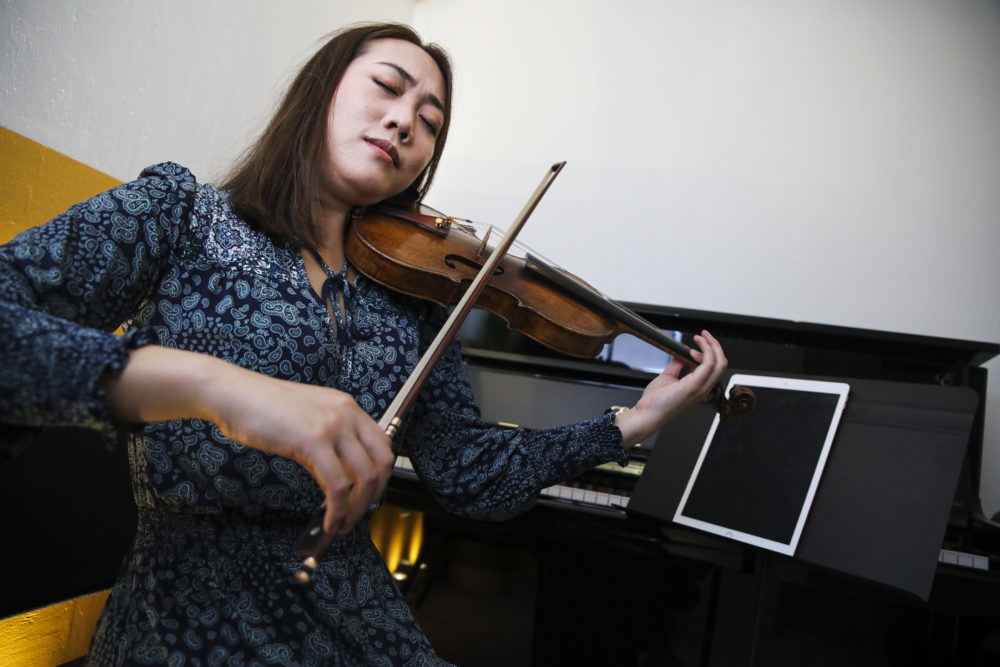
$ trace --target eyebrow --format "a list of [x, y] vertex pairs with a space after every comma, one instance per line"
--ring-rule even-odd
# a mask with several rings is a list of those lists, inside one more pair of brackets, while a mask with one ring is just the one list
[[[407, 84], [412, 85], [417, 82], [409, 72], [399, 65], [388, 61], [380, 61], [376, 64], [387, 66], [395, 70], [404, 80]], [[444, 106], [440, 99], [435, 95], [429, 92], [426, 96], [427, 101], [433, 106], [444, 112]]]

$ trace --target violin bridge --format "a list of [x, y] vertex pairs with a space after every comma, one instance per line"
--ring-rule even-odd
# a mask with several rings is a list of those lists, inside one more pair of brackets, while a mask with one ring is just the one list
[[477, 251], [476, 258], [478, 260], [483, 257], [484, 253], [486, 249], [487, 243], [494, 228], [494, 227], [491, 223], [487, 229], [484, 235], [484, 237]]

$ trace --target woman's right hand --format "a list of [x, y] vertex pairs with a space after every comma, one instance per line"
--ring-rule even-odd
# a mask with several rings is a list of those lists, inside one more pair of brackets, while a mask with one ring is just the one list
[[130, 359], [121, 375], [106, 380], [114, 419], [125, 422], [145, 422], [179, 418], [200, 418], [214, 421], [226, 437], [247, 446], [294, 460], [309, 471], [326, 495], [324, 529], [329, 533], [346, 533], [360, 520], [370, 505], [378, 500], [388, 483], [394, 458], [389, 438], [349, 394], [333, 389], [276, 379], [203, 354], [152, 346], [130, 351]]

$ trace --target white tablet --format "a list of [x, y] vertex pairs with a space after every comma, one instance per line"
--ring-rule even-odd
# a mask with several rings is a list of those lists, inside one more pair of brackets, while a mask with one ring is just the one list
[[736, 374], [730, 380], [727, 391], [734, 385], [748, 386], [756, 396], [756, 407], [743, 417], [722, 420], [716, 415], [674, 517], [679, 523], [788, 555], [794, 554], [824, 467], [849, 391], [846, 383]]

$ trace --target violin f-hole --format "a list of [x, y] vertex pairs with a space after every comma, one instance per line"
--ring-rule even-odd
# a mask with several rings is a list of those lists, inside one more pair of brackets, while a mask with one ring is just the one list
[[[471, 268], [477, 272], [482, 268], [483, 264], [467, 258], [461, 255], [453, 254], [449, 254], [445, 256], [444, 261], [447, 266], [452, 269], [456, 269], [456, 264], [462, 264]], [[497, 276], [504, 274], [504, 266], [498, 265], [492, 275]]]

